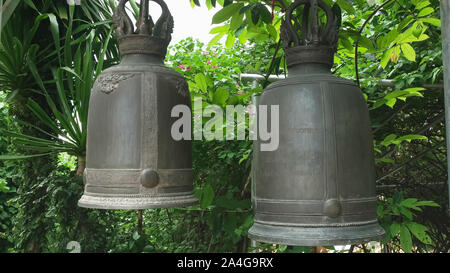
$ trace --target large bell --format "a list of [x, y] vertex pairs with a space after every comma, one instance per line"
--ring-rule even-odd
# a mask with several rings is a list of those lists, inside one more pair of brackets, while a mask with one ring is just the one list
[[[255, 212], [255, 222], [249, 232], [249, 237], [257, 241], [290, 245], [314, 246], [323, 245], [345, 245], [380, 240], [385, 232], [377, 222], [376, 211], [377, 199], [375, 189], [375, 172], [372, 135], [368, 110], [361, 89], [351, 81], [333, 76], [330, 70], [333, 64], [337, 44], [340, 20], [333, 10], [321, 0], [297, 0], [287, 10], [281, 31], [289, 74], [287, 79], [271, 84], [262, 94], [259, 99], [259, 105], [279, 105], [279, 148], [273, 151], [264, 151], [260, 149], [263, 141], [259, 140], [255, 141], [253, 176], [252, 200]], [[297, 29], [298, 21], [293, 16], [294, 11], [300, 14], [303, 7], [303, 23], [301, 29]], [[326, 18], [326, 24], [319, 24], [320, 8]], [[269, 115], [268, 123], [272, 124], [277, 121], [271, 120]]]
[[93, 88], [90, 101], [88, 124], [86, 169], [84, 175], [85, 191], [78, 204], [82, 207], [106, 209], [140, 209], [178, 207], [193, 205], [197, 201], [193, 194], [193, 184], [191, 150], [191, 140], [175, 141], [171, 135], [171, 127], [177, 118], [171, 117], [172, 108], [177, 105], [184, 105], [191, 108], [191, 100], [186, 80], [178, 73], [166, 67], [163, 62], [170, 42], [173, 28], [173, 19], [166, 4], [161, 0], [150, 0], [162, 6], [162, 15], [155, 24], [149, 14], [149, 0], [142, 0], [136, 31], [125, 11], [125, 5], [129, 0], [121, 0], [114, 14], [114, 21], [122, 59], [120, 64], [104, 71], [98, 78]]

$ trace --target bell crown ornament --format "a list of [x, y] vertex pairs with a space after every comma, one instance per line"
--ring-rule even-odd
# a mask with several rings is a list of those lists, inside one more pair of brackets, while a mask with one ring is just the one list
[[[113, 20], [115, 25], [115, 32], [118, 39], [120, 52], [122, 56], [129, 54], [138, 54], [155, 55], [163, 59], [167, 52], [167, 48], [171, 41], [174, 25], [174, 21], [166, 3], [162, 0], [143, 0], [141, 3], [139, 17], [136, 23], [136, 28], [134, 27], [131, 18], [127, 15], [125, 5], [130, 0], [120, 0], [120, 1], [113, 16]], [[162, 8], [162, 13], [160, 17], [155, 23], [150, 15], [149, 4], [150, 1], [157, 3]]]
[[[282, 22], [280, 38], [283, 42], [283, 47], [286, 57], [286, 61], [288, 68], [296, 64], [309, 63], [318, 63], [325, 64], [331, 68], [334, 62], [334, 55], [337, 50], [337, 46], [341, 15], [340, 9], [338, 5], [331, 8], [321, 0], [297, 0], [292, 5], [287, 8], [285, 18]], [[303, 7], [302, 16], [302, 25], [299, 24], [298, 17], [293, 14], [301, 7]], [[319, 23], [326, 20], [324, 25]], [[322, 9], [323, 13], [319, 13]]]

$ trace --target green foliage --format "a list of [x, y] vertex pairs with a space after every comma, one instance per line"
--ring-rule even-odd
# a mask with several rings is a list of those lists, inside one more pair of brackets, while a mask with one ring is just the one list
[[[381, 68], [386, 69], [390, 62], [396, 64], [401, 56], [413, 63], [417, 60], [417, 53], [413, 45], [429, 39], [431, 37], [427, 33], [430, 27], [440, 27], [440, 20], [434, 16], [436, 12], [435, 8], [436, 4], [429, 1], [389, 1], [381, 11], [385, 17], [396, 18], [399, 13], [402, 19], [395, 20], [375, 18], [371, 24], [360, 30], [362, 20], [373, 18], [368, 16], [376, 7], [374, 0], [369, 4], [365, 1], [349, 1], [345, 0], [333, 1], [329, 0], [326, 4], [333, 5], [335, 1], [345, 13], [343, 19], [343, 27], [340, 32], [338, 56], [335, 61], [340, 70], [349, 60], [350, 55], [354, 54], [356, 42], [358, 46], [358, 52], [379, 60]], [[211, 41], [209, 45], [215, 45], [222, 37], [227, 36], [226, 44], [228, 48], [232, 47], [236, 38], [243, 44], [249, 40], [254, 41], [278, 41], [283, 10], [294, 1], [275, 1], [274, 20], [271, 18], [269, 9], [272, 5], [271, 1], [227, 1], [218, 3], [224, 7], [214, 15], [212, 23], [221, 25], [212, 29], [210, 33], [216, 35]], [[386, 105], [392, 108], [398, 99], [406, 100], [408, 97], [416, 95], [420, 96], [420, 92], [412, 92], [407, 96], [400, 96], [387, 99], [377, 99], [374, 103], [375, 108]], [[282, 62], [274, 62], [276, 69], [284, 66]], [[383, 19], [387, 24], [380, 23]], [[276, 57], [283, 58], [282, 54]], [[350, 76], [354, 76], [353, 70]]]
[[[250, 141], [194, 141], [193, 150], [193, 163], [195, 186], [195, 193], [201, 204], [188, 209], [173, 209], [171, 222], [179, 221], [172, 234], [187, 234], [187, 238], [179, 238], [175, 235], [171, 239], [179, 244], [175, 251], [214, 252], [224, 252], [245, 251], [248, 244], [246, 235], [253, 221], [250, 211], [249, 178], [250, 163], [249, 159]], [[262, 89], [254, 89], [248, 84], [243, 84], [240, 80], [243, 65], [256, 65], [255, 59], [264, 58], [263, 52], [252, 56], [251, 51], [242, 47], [225, 49], [217, 45], [213, 47], [208, 47], [191, 39], [187, 39], [172, 47], [167, 59], [172, 67], [184, 75], [188, 81], [193, 101], [200, 96], [203, 100], [203, 110], [212, 103], [223, 107], [227, 104], [238, 104], [249, 105], [251, 94], [259, 93]], [[193, 113], [195, 118], [200, 113]], [[156, 240], [155, 244], [162, 244]]]
[[[383, 179], [403, 181], [408, 177], [400, 177], [399, 170], [405, 169], [405, 173], [420, 173], [420, 168], [416, 171], [408, 171], [408, 164], [416, 154], [421, 153], [423, 146], [434, 145], [443, 139], [440, 129], [441, 123], [435, 131], [437, 135], [430, 137], [421, 134], [427, 131], [417, 127], [420, 119], [424, 120], [436, 114], [432, 111], [431, 102], [439, 101], [443, 105], [442, 96], [437, 96], [418, 86], [442, 81], [442, 69], [440, 36], [439, 1], [416, 0], [412, 1], [367, 1], [327, 0], [328, 5], [338, 4], [343, 11], [341, 28], [334, 70], [337, 75], [348, 78], [355, 78], [355, 71], [360, 82], [370, 109], [375, 130], [375, 146], [377, 166], [380, 171], [389, 173]], [[210, 45], [214, 44], [227, 35], [226, 46], [233, 46], [228, 37], [232, 36], [243, 44], [256, 41], [274, 44], [279, 40], [280, 23], [283, 16], [283, 10], [294, 1], [275, 1], [274, 20], [264, 20], [258, 11], [260, 5], [265, 5], [267, 9], [272, 9], [272, 1], [249, 1], [231, 1], [217, 2], [223, 7], [215, 16], [213, 23], [220, 26], [213, 26], [211, 33], [217, 35], [211, 40]], [[397, 219], [403, 228], [398, 230], [407, 251], [416, 244], [415, 239], [409, 240], [408, 234], [423, 234], [416, 224], [410, 224], [411, 219]], [[421, 167], [429, 169], [430, 164], [427, 160], [433, 160], [433, 168], [440, 168], [437, 164], [442, 164], [445, 173], [445, 158], [432, 153], [427, 153], [426, 160], [420, 160]], [[275, 53], [272, 60], [266, 60], [262, 65], [268, 68], [273, 67], [276, 74], [284, 67], [282, 53]], [[413, 105], [421, 116], [415, 116], [410, 112], [401, 112], [407, 105]], [[393, 87], [381, 88], [380, 81], [392, 78]], [[414, 185], [403, 185], [409, 194], [423, 194], [410, 188]], [[449, 232], [441, 227], [435, 234], [441, 232], [443, 241]], [[404, 164], [392, 165], [401, 160], [406, 161]], [[397, 121], [395, 128], [391, 125], [393, 120]], [[271, 69], [266, 69], [267, 74], [272, 74]], [[427, 176], [435, 173], [427, 171]], [[387, 199], [383, 190], [382, 197]], [[391, 115], [386, 118], [386, 112]], [[388, 196], [394, 194], [388, 191]], [[445, 198], [442, 203], [447, 204]]]
[[[85, 156], [88, 108], [91, 89], [97, 76], [102, 71], [105, 57], [109, 46], [112, 29], [107, 33], [106, 40], [101, 40], [103, 32], [103, 24], [98, 24], [90, 31], [80, 32], [74, 29], [74, 16], [75, 6], [69, 6], [68, 25], [66, 31], [62, 52], [60, 48], [59, 26], [55, 16], [51, 14], [46, 17], [52, 18], [51, 23], [52, 34], [56, 49], [54, 53], [62, 66], [57, 69], [51, 68], [55, 86], [51, 88], [57, 92], [53, 96], [45, 85], [34, 60], [28, 60], [28, 67], [32, 75], [47, 103], [46, 108], [52, 110], [48, 114], [42, 106], [30, 98], [27, 104], [28, 108], [39, 122], [45, 125], [48, 130], [43, 130], [32, 124], [24, 122], [24, 124], [37, 130], [44, 134], [45, 138], [38, 137], [1, 129], [2, 133], [13, 138], [14, 144], [18, 147], [29, 152], [38, 152], [43, 155], [54, 153], [66, 152], [72, 155]], [[39, 28], [40, 19], [42, 15], [38, 15], [34, 28]], [[13, 159], [12, 155], [0, 157], [0, 159]], [[118, 59], [108, 59], [114, 63]], [[17, 159], [23, 159], [22, 155]], [[20, 42], [16, 40], [20, 47]], [[32, 153], [32, 157], [37, 155]], [[37, 54], [33, 51], [32, 55]]]
[[[12, 181], [14, 177], [20, 175], [14, 169], [14, 164], [10, 162], [0, 162], [0, 252], [6, 252], [12, 245], [12, 240], [8, 238], [8, 233], [13, 224], [12, 221], [17, 209], [14, 203], [10, 202], [10, 200], [15, 194], [17, 189], [16, 185]], [[11, 120], [7, 113], [7, 108], [4, 104], [4, 94], [0, 91], [0, 128], [8, 126], [11, 122]], [[10, 148], [7, 139], [1, 136], [0, 137], [0, 153], [6, 153]]]
[[58, 166], [63, 166], [69, 169], [69, 170], [74, 171], [76, 168], [77, 158], [74, 156], [70, 156], [69, 154], [65, 153], [59, 153], [58, 156]]
[[431, 201], [419, 201], [415, 198], [410, 198], [404, 199], [402, 193], [398, 192], [391, 198], [379, 201], [377, 211], [377, 215], [382, 225], [386, 232], [386, 236], [382, 243], [387, 243], [392, 242], [392, 247], [401, 248], [404, 252], [409, 253], [413, 251], [413, 239], [424, 245], [432, 245], [433, 243], [430, 237], [427, 233], [428, 229], [427, 227], [414, 221], [415, 215], [415, 211], [421, 211], [424, 206], [438, 207], [439, 205]]
[[419, 92], [425, 90], [425, 88], [408, 88], [404, 90], [397, 90], [389, 93], [382, 98], [374, 101], [371, 110], [378, 108], [384, 105], [391, 107], [389, 108], [394, 108], [394, 107], [398, 100], [404, 101], [405, 102], [408, 97], [423, 97], [422, 93]]
[[[82, 7], [68, 7], [64, 1], [23, 1], [3, 30], [0, 56], [0, 128], [9, 128], [0, 135], [0, 154], [21, 154], [37, 156], [41, 153], [54, 153], [55, 157], [41, 157], [18, 161], [0, 161], [0, 252], [67, 252], [68, 241], [79, 241], [82, 252], [241, 252], [252, 251], [246, 235], [253, 222], [249, 189], [252, 146], [251, 141], [193, 141], [193, 159], [195, 192], [200, 204], [189, 208], [148, 210], [143, 212], [143, 231], [139, 235], [137, 213], [133, 211], [104, 211], [80, 209], [76, 203], [82, 193], [83, 183], [74, 173], [76, 162], [70, 155], [84, 155], [87, 110], [90, 88], [100, 71], [118, 61], [117, 42], [111, 35], [111, 14], [114, 0], [84, 1]], [[383, 250], [389, 252], [419, 252], [448, 251], [448, 229], [443, 206], [436, 205], [449, 203], [438, 194], [432, 195], [433, 203], [426, 193], [412, 180], [442, 177], [441, 167], [445, 172], [445, 154], [428, 152], [424, 149], [443, 140], [443, 125], [433, 125], [434, 134], [422, 129], [421, 124], [436, 115], [436, 105], [442, 105], [442, 95], [417, 87], [442, 81], [442, 63], [437, 0], [390, 1], [371, 17], [381, 1], [345, 0], [325, 0], [331, 6], [337, 3], [342, 11], [342, 24], [334, 72], [341, 77], [356, 78], [354, 65], [357, 61], [359, 79], [370, 109], [374, 126], [377, 169], [389, 181], [380, 186], [401, 186], [392, 190], [379, 189], [380, 198], [377, 214], [388, 235], [383, 242]], [[222, 7], [214, 17], [211, 33], [216, 35], [207, 46], [189, 38], [172, 47], [167, 58], [169, 65], [187, 78], [193, 102], [199, 97], [203, 99], [203, 109], [210, 105], [249, 105], [253, 94], [259, 94], [267, 84], [269, 75], [286, 73], [284, 55], [279, 46], [279, 30], [284, 9], [292, 0], [275, 1], [274, 19], [271, 14], [272, 1], [190, 0], [192, 6]], [[311, 252], [310, 248], [281, 245], [261, 244], [256, 251], [284, 253]], [[267, 79], [257, 86], [240, 80], [241, 73], [258, 73]], [[424, 153], [418, 168], [402, 168], [402, 162], [411, 160], [417, 153]], [[393, 87], [380, 88], [381, 79], [393, 79]], [[130, 1], [132, 14], [136, 16], [139, 7], [135, 1]], [[226, 36], [225, 47], [216, 44]], [[415, 106], [414, 110], [400, 111], [409, 105]], [[201, 116], [203, 125], [209, 120]]]

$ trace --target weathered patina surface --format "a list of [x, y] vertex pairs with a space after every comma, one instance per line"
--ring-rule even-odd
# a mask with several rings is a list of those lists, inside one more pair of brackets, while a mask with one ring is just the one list
[[87, 166], [84, 174], [85, 191], [79, 202], [79, 206], [90, 208], [111, 209], [140, 209], [178, 207], [192, 205], [198, 202], [193, 194], [192, 162], [191, 157], [191, 140], [174, 141], [171, 135], [171, 127], [176, 118], [171, 117], [171, 110], [176, 105], [187, 105], [190, 109], [191, 101], [186, 80], [178, 73], [166, 67], [163, 62], [171, 37], [173, 26], [173, 19], [164, 1], [152, 0], [162, 7], [162, 15], [155, 24], [149, 15], [149, 0], [142, 1], [139, 21], [138, 19], [136, 31], [125, 11], [126, 0], [121, 0], [115, 13], [114, 20], [121, 53], [123, 57], [121, 64], [106, 70], [99, 76], [92, 91], [89, 110], [87, 148]]
[[[279, 105], [280, 116], [279, 127], [280, 132], [279, 147], [276, 151], [260, 151], [261, 139], [255, 142], [252, 175], [252, 200], [255, 213], [255, 223], [248, 233], [251, 238], [258, 241], [290, 245], [314, 246], [319, 245], [342, 245], [368, 242], [381, 239], [384, 233], [376, 219], [375, 167], [372, 137], [368, 110], [361, 89], [351, 81], [333, 76], [330, 71], [337, 45], [340, 17], [322, 1], [300, 0], [293, 3], [288, 9], [283, 23], [281, 36], [283, 40], [289, 74], [287, 79], [271, 84], [258, 99], [258, 105]], [[303, 24], [299, 29], [295, 27], [293, 12], [303, 6]], [[327, 19], [326, 25], [322, 26], [318, 24], [318, 9], [325, 11]], [[269, 119], [268, 124], [276, 122]]]

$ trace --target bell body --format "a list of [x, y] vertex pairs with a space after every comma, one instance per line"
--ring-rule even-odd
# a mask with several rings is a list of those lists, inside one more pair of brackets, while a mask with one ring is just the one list
[[187, 140], [175, 141], [171, 135], [171, 126], [177, 118], [171, 117], [171, 110], [176, 105], [186, 105], [191, 107], [191, 101], [186, 80], [178, 73], [164, 66], [160, 58], [143, 54], [126, 54], [121, 64], [106, 70], [99, 76], [92, 91], [89, 108], [86, 169], [84, 174], [85, 192], [79, 202], [80, 207], [107, 209], [140, 209], [178, 207], [196, 204], [193, 192], [191, 150], [191, 142]]
[[[368, 110], [361, 91], [355, 84], [348, 80], [332, 76], [327, 66], [319, 64], [301, 64], [290, 68], [288, 79], [271, 84], [259, 98], [259, 105], [279, 105], [279, 148], [274, 151], [260, 151], [261, 140], [255, 142], [254, 155], [252, 201], [255, 212], [255, 222], [249, 233], [250, 238], [259, 241], [282, 244], [307, 246], [328, 245], [344, 245], [378, 240], [382, 238], [384, 231], [377, 222], [376, 213], [375, 172], [372, 137]], [[270, 120], [269, 114], [268, 124], [275, 122]]]

